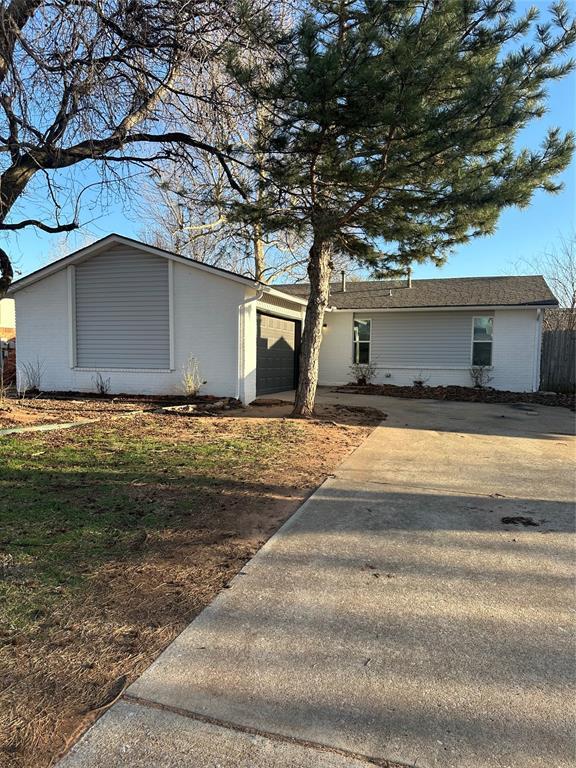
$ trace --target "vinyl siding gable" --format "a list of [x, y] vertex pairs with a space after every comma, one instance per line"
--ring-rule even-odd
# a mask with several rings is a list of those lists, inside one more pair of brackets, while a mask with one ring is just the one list
[[124, 369], [170, 369], [170, 327], [169, 260], [128, 247], [118, 246], [76, 265], [74, 283], [75, 305], [76, 367], [83, 368]]

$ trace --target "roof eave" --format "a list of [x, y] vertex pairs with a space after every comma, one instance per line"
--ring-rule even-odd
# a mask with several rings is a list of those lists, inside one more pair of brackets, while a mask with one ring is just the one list
[[173, 253], [118, 234], [113, 233], [48, 265], [47, 265], [16, 281], [10, 285], [5, 295], [9, 297], [21, 290], [72, 265], [79, 263], [93, 256], [114, 244], [127, 245], [151, 254], [160, 256], [199, 270], [215, 274], [221, 277], [253, 287], [259, 287], [258, 283], [250, 278], [230, 272], [226, 270], [186, 258]]
[[295, 295], [290, 294], [279, 290], [269, 285], [261, 283], [258, 287], [265, 293], [272, 295], [277, 297], [297, 304], [303, 306], [307, 306], [307, 300]]
[[364, 307], [342, 308], [332, 306], [332, 311], [339, 312], [391, 312], [414, 311], [453, 311], [476, 310], [533, 309], [541, 309], [559, 306], [557, 301], [541, 301], [536, 303], [508, 304], [459, 305], [440, 305], [420, 306], [398, 307]]

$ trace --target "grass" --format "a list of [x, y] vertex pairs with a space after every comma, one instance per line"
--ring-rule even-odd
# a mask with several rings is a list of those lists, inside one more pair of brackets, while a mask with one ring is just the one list
[[[100, 564], [107, 560], [138, 553], [146, 537], [168, 525], [172, 528], [187, 527], [194, 512], [211, 505], [236, 471], [262, 470], [296, 426], [272, 422], [255, 427], [251, 434], [198, 441], [181, 439], [171, 442], [158, 435], [123, 437], [118, 428], [81, 430], [47, 448], [45, 436], [5, 439], [0, 444], [0, 541], [2, 546], [4, 579], [0, 583], [0, 599], [4, 606], [2, 618], [8, 630], [24, 629], [48, 614], [53, 603], [61, 600], [64, 592], [82, 589], [88, 575]], [[163, 492], [163, 499], [156, 492], [143, 496], [138, 490], [149, 487]]]

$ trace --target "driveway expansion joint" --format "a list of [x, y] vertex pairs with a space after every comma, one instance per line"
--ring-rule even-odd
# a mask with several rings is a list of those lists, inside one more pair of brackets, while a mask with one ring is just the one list
[[415, 764], [392, 762], [383, 758], [372, 757], [367, 755], [337, 748], [324, 744], [256, 728], [216, 718], [180, 707], [164, 704], [140, 697], [124, 693], [119, 699], [127, 703], [145, 708], [165, 711], [183, 717], [223, 728], [228, 730], [264, 738], [273, 741], [291, 744], [321, 752], [334, 754], [381, 768], [416, 768]]

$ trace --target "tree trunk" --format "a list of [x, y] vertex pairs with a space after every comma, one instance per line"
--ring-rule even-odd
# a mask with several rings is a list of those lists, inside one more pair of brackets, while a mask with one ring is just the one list
[[13, 277], [13, 271], [10, 259], [7, 253], [0, 247], [0, 300], [11, 284]]
[[[35, 169], [21, 162], [20, 166], [11, 166], [5, 171], [0, 178], [0, 223], [5, 222], [15, 202], [22, 193], [33, 176]], [[0, 248], [0, 299], [9, 287], [13, 279], [13, 269], [10, 258], [5, 250]]]
[[263, 281], [265, 268], [265, 255], [264, 244], [262, 236], [262, 228], [260, 222], [253, 223], [253, 241], [254, 263], [254, 275], [256, 281]]
[[308, 273], [310, 284], [310, 290], [304, 325], [300, 354], [300, 364], [299, 377], [294, 408], [292, 415], [298, 417], [309, 417], [313, 415], [318, 378], [319, 356], [322, 334], [324, 315], [329, 299], [330, 279], [332, 267], [332, 245], [330, 241], [322, 241], [315, 238], [309, 253]]

